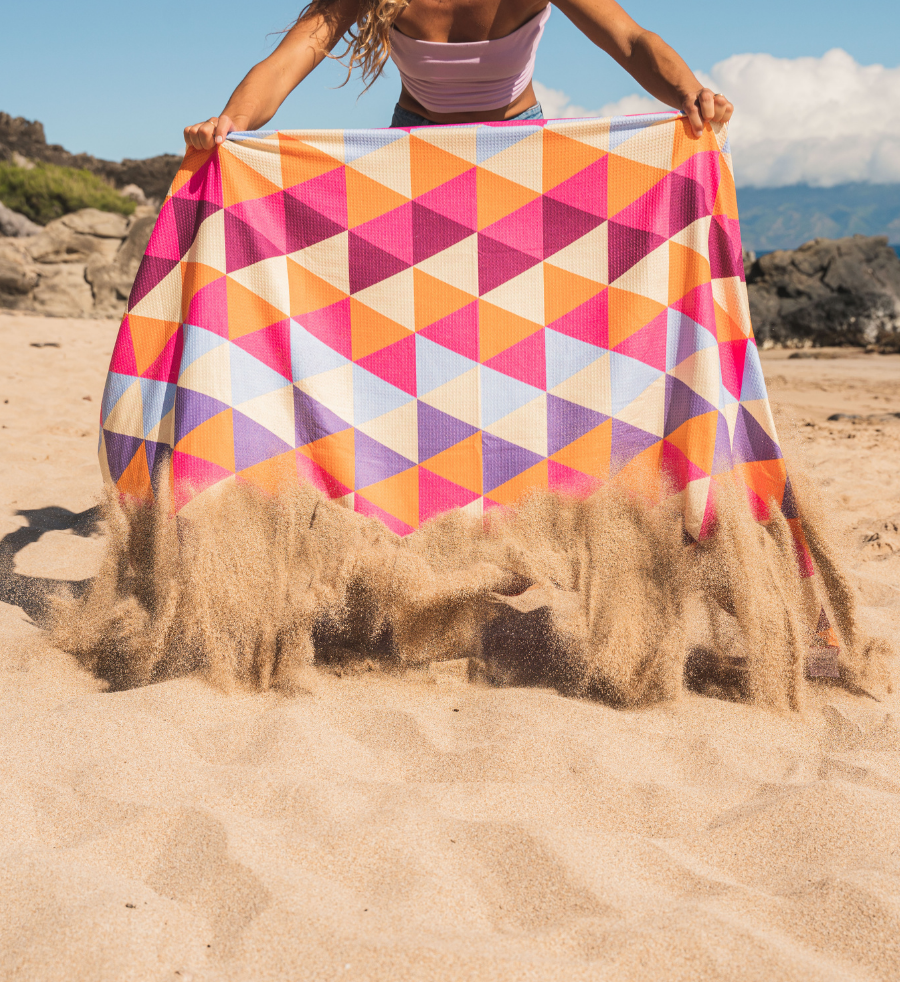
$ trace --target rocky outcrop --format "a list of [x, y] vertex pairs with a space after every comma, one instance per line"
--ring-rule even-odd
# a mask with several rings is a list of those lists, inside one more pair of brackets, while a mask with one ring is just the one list
[[31, 160], [77, 168], [83, 168], [101, 176], [118, 189], [134, 184], [143, 191], [146, 197], [162, 201], [181, 163], [181, 156], [168, 154], [142, 160], [126, 159], [120, 162], [102, 160], [87, 154], [72, 154], [61, 146], [47, 144], [43, 126], [40, 122], [27, 120], [21, 117], [14, 118], [0, 111], [0, 160], [12, 160], [14, 153]]
[[0, 201], [0, 235], [11, 237], [23, 237], [39, 233], [43, 227], [31, 221], [24, 215], [14, 211]]
[[141, 205], [130, 218], [94, 209], [85, 209], [51, 222], [35, 234], [19, 237], [0, 238], [0, 307], [59, 316], [121, 316], [156, 218], [156, 209]]
[[748, 253], [745, 262], [751, 315], [756, 336], [760, 342], [797, 346], [853, 345], [872, 346], [885, 351], [900, 350], [900, 260], [885, 237], [854, 236], [836, 240], [816, 239], [792, 251], [776, 251], [757, 258]]

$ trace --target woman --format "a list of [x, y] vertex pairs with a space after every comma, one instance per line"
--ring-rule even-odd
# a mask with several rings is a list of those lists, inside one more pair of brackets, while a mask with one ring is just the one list
[[[230, 132], [259, 129], [270, 120], [286, 97], [348, 35], [349, 71], [358, 66], [369, 85], [378, 77], [389, 57], [396, 62], [403, 84], [391, 126], [407, 126], [543, 118], [531, 79], [537, 45], [550, 10], [548, 0], [312, 0], [275, 51], [251, 70], [232, 95], [221, 115], [184, 128], [185, 143], [198, 149], [210, 149]], [[591, 40], [610, 55], [652, 95], [685, 114], [698, 138], [705, 122], [727, 122], [734, 110], [729, 100], [703, 87], [679, 55], [658, 36], [642, 28], [613, 0], [558, 0], [556, 5]]]

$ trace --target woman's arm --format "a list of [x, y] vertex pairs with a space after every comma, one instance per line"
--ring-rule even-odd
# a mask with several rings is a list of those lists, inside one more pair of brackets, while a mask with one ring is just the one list
[[725, 97], [702, 86], [682, 58], [657, 35], [643, 29], [613, 0], [553, 0], [556, 4], [587, 37], [611, 56], [646, 90], [666, 104], [682, 110], [688, 118], [696, 136], [700, 136], [705, 122], [727, 122], [732, 116], [733, 106]]
[[269, 121], [290, 93], [329, 53], [357, 20], [358, 0], [340, 0], [329, 8], [328, 15], [319, 15], [302, 19], [291, 28], [272, 54], [252, 68], [233, 93], [220, 116], [184, 128], [185, 143], [198, 149], [209, 149], [222, 142], [230, 131], [258, 129]]

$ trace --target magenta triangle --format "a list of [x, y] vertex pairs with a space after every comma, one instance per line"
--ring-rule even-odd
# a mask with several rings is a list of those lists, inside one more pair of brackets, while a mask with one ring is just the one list
[[539, 389], [546, 390], [546, 355], [544, 329], [541, 328], [531, 335], [504, 350], [483, 364], [503, 374], [517, 379]]
[[473, 231], [477, 229], [476, 167], [472, 168], [464, 173], [416, 198], [416, 203]]
[[236, 339], [231, 342], [290, 381], [292, 377], [290, 335], [290, 318], [282, 321]]
[[351, 230], [348, 238], [349, 285], [351, 294], [382, 281], [408, 268], [411, 264], [379, 248]]
[[540, 259], [520, 251], [489, 237], [478, 233], [479, 294], [483, 295], [538, 264]]
[[666, 371], [667, 363], [667, 347], [668, 311], [664, 310], [648, 324], [621, 342], [614, 350], [620, 353], [624, 354], [653, 367], [661, 371]]
[[300, 316], [303, 328], [325, 344], [350, 360], [352, 349], [350, 299], [348, 298], [326, 307]]
[[425, 327], [418, 333], [428, 339], [470, 359], [477, 362], [479, 358], [478, 303], [474, 301], [455, 312]]
[[357, 361], [358, 365], [387, 382], [412, 396], [416, 396], [416, 355], [415, 334], [411, 333], [408, 336]]
[[421, 524], [434, 516], [455, 508], [465, 506], [478, 499], [480, 495], [429, 471], [423, 467], [419, 469], [419, 519]]

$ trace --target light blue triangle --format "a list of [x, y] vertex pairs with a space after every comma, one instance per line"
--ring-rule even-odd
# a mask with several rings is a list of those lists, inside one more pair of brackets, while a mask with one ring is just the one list
[[543, 390], [527, 384], [481, 364], [480, 380], [481, 394], [481, 426], [487, 427], [543, 394]]
[[667, 370], [671, 370], [696, 351], [711, 347], [717, 344], [716, 338], [705, 328], [682, 312], [670, 307], [667, 312], [667, 345], [666, 362]]
[[720, 377], [718, 408], [721, 410], [730, 405], [738, 402], [739, 401], [725, 386], [722, 382]]
[[353, 389], [354, 425], [363, 424], [384, 414], [414, 401], [414, 397], [363, 368], [357, 364], [353, 364]]
[[205, 354], [224, 344], [228, 343], [228, 339], [213, 333], [203, 328], [188, 324], [183, 324], [183, 330], [184, 344], [180, 367], [181, 373], [191, 364]]
[[124, 393], [136, 380], [135, 376], [122, 374], [114, 372], [108, 372], [101, 405], [101, 415], [104, 422], [116, 404]]
[[591, 344], [547, 328], [545, 333], [547, 382], [548, 390], [558, 385], [595, 361], [606, 353], [606, 349], [601, 349]]
[[744, 372], [742, 382], [740, 401], [743, 402], [767, 398], [767, 393], [757, 347], [752, 342], [747, 344], [746, 348]]
[[610, 372], [612, 403], [612, 415], [617, 414], [636, 399], [658, 378], [664, 373], [638, 360], [614, 351], [610, 351]]
[[[385, 146], [389, 145], [409, 135], [401, 129], [388, 129], [353, 129], [344, 131], [344, 150], [345, 162], [349, 163]], [[340, 162], [336, 162], [337, 167]]]
[[661, 114], [648, 114], [650, 115], [615, 117], [610, 122], [609, 149], [612, 151], [626, 141], [648, 126], [661, 121]]
[[236, 406], [244, 402], [280, 389], [291, 384], [285, 377], [237, 346], [232, 344], [230, 352], [231, 390], [232, 405]]
[[140, 382], [142, 394], [144, 436], [147, 436], [150, 432], [169, 412], [173, 408], [178, 386], [175, 384], [141, 377]]
[[505, 150], [537, 132], [542, 128], [538, 126], [517, 125], [513, 126], [496, 126], [482, 125], [477, 128], [476, 135], [476, 160], [479, 165], [501, 151]]
[[468, 358], [430, 340], [419, 333], [416, 337], [416, 384], [417, 392], [421, 396], [458, 377], [473, 368], [477, 363]]
[[303, 328], [297, 321], [291, 320], [290, 329], [291, 359], [292, 380], [297, 381], [345, 365], [349, 360]]

